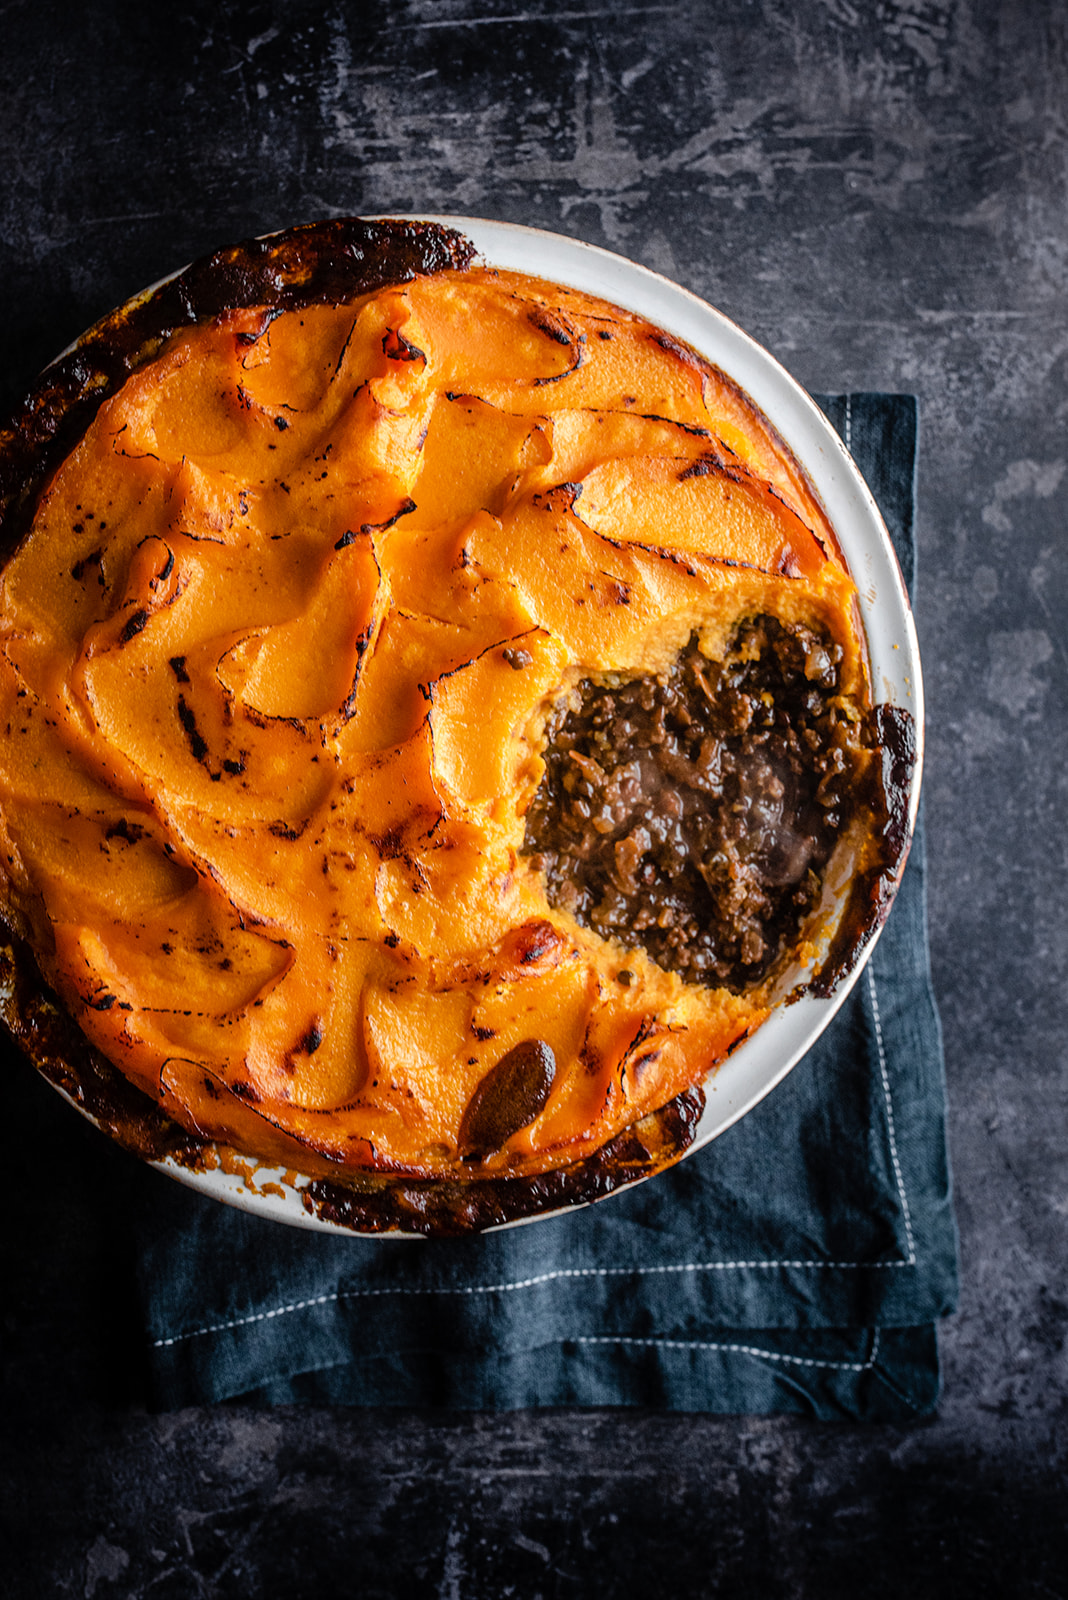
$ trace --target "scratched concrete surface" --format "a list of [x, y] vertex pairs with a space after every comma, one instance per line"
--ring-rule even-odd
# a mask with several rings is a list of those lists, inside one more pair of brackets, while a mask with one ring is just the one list
[[5, 1070], [4, 1443], [0, 1448], [0, 1591], [13, 1597], [392, 1596], [750, 1595], [1052, 1596], [1068, 1593], [1065, 1128], [1066, 546], [1068, 13], [1059, 0], [737, 0], [728, 4], [430, 0], [255, 4], [186, 0], [159, 26], [145, 6], [0, 3], [0, 404], [91, 319], [164, 271], [229, 239], [318, 216], [361, 210], [453, 211], [537, 224], [609, 246], [679, 279], [733, 316], [812, 389], [908, 388], [922, 397], [919, 624], [931, 708], [927, 778], [933, 960], [945, 1031], [963, 1274], [962, 1308], [944, 1329], [945, 1395], [937, 1418], [913, 1429], [821, 1427], [794, 1420], [558, 1412], [504, 1417], [225, 1409], [154, 1418], [138, 1402], [136, 1347], [116, 1341], [127, 1277], [109, 1222], [125, 1191], [126, 1158], [81, 1124], [16, 1060]]

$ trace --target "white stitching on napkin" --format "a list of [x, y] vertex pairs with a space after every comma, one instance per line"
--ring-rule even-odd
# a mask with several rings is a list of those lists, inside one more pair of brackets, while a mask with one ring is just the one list
[[699, 1272], [785, 1268], [796, 1270], [833, 1270], [897, 1269], [916, 1265], [915, 1244], [910, 1214], [897, 1147], [891, 1091], [873, 968], [869, 963], [867, 975], [873, 1010], [878, 1059], [886, 1109], [889, 1146], [902, 1212], [908, 1248], [907, 1258], [876, 1262], [801, 1260], [744, 1260], [650, 1265], [614, 1268], [595, 1267], [558, 1269], [521, 1280], [481, 1285], [431, 1287], [386, 1287], [333, 1292], [153, 1341], [151, 1348], [166, 1348], [193, 1338], [232, 1330], [315, 1306], [337, 1303], [341, 1300], [389, 1296], [476, 1295], [512, 1292], [536, 1287], [552, 1281], [596, 1277], [658, 1275]]
[[852, 444], [851, 440], [852, 426], [852, 396], [848, 392], [845, 397], [845, 437], [844, 441], [848, 453], [852, 455]]
[[701, 1263], [688, 1263], [612, 1268], [596, 1267], [557, 1269], [521, 1280], [477, 1285], [416, 1287], [385, 1287], [340, 1291], [301, 1300], [272, 1309], [152, 1341], [152, 1348], [167, 1347], [196, 1337], [235, 1329], [315, 1306], [335, 1303], [348, 1299], [442, 1295], [476, 1296], [524, 1290], [559, 1280], [617, 1276], [655, 1275], [748, 1269], [788, 1268], [842, 1270], [872, 1268], [898, 1268], [911, 1264], [904, 1260], [866, 1263], [795, 1260], [751, 1260]]
[[152, 1342], [151, 1348], [168, 1347], [188, 1339], [229, 1330], [252, 1323], [269, 1320], [286, 1314], [313, 1306], [337, 1302], [342, 1296], [337, 1292], [299, 1301], [264, 1312], [197, 1329], [165, 1339], [157, 1339]]
[[915, 1246], [910, 1214], [896, 1142], [894, 1117], [879, 1005], [872, 965], [870, 961], [867, 970], [868, 985], [872, 1004], [879, 1064], [886, 1108], [889, 1145], [900, 1200], [908, 1250], [906, 1265], [915, 1265], [916, 1259]]
[[713, 1351], [744, 1354], [772, 1361], [801, 1366], [862, 1372], [873, 1369], [879, 1348], [879, 1328], [873, 1330], [872, 1347], [865, 1362], [851, 1362], [802, 1357], [782, 1352], [775, 1352], [742, 1344], [710, 1341], [691, 1341], [621, 1336], [576, 1336], [574, 1343], [589, 1345], [643, 1346], [663, 1349]]

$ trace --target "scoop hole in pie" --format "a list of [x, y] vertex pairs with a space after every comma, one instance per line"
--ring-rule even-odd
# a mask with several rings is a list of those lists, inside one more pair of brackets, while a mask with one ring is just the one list
[[694, 632], [669, 672], [624, 680], [584, 679], [550, 719], [546, 731], [544, 774], [527, 815], [523, 851], [542, 874], [549, 902], [605, 938], [642, 947], [657, 964], [691, 983], [745, 992], [763, 982], [820, 902], [825, 867], [856, 806], [865, 758], [862, 718], [840, 694], [841, 648], [819, 628], [760, 615], [739, 622], [721, 661], [706, 657]]

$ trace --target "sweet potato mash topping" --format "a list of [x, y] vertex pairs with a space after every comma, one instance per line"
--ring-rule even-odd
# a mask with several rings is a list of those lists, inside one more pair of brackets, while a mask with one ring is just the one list
[[517, 275], [473, 269], [432, 274], [343, 303], [237, 309], [175, 334], [106, 401], [47, 487], [0, 587], [0, 851], [4, 898], [56, 990], [96, 1046], [185, 1128], [314, 1174], [353, 1168], [407, 1174], [538, 1173], [584, 1157], [694, 1084], [767, 1014], [765, 990], [738, 991], [660, 966], [617, 917], [607, 935], [577, 918], [524, 845], [526, 819], [546, 770], [544, 739], [584, 689], [669, 674], [685, 649], [720, 662], [746, 619], [773, 617], [803, 638], [834, 642], [837, 720], [858, 722], [868, 701], [851, 584], [805, 480], [759, 415], [724, 378], [642, 319], [582, 295]]

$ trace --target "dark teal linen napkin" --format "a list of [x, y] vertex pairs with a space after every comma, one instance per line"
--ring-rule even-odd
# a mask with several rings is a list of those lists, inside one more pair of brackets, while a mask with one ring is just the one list
[[[641, 1406], [728, 1413], [802, 1412], [817, 1417], [903, 1422], [932, 1411], [940, 1393], [936, 1319], [954, 1308], [957, 1288], [956, 1243], [945, 1142], [945, 1104], [941, 1038], [928, 970], [922, 819], [898, 898], [866, 972], [820, 1042], [771, 1095], [712, 1144], [650, 1182], [570, 1215], [476, 1238], [426, 1242], [331, 1236], [287, 1228], [208, 1201], [161, 1178], [153, 1210], [141, 1222], [139, 1274], [154, 1402], [161, 1409], [239, 1398], [263, 1404], [301, 1402], [505, 1409], [532, 1406]], [[911, 396], [856, 394], [816, 397], [854, 455], [882, 510], [911, 588], [917, 407]]]

